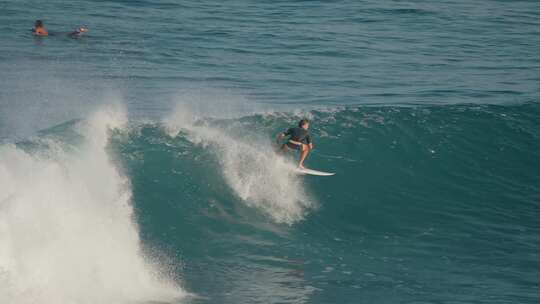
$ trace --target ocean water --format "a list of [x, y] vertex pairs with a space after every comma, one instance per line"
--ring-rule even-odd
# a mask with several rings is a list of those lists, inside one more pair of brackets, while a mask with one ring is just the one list
[[[540, 1], [167, 1], [135, 0], [113, 1], [4, 1], [0, 5], [0, 303], [408, 303], [540, 303]], [[274, 135], [308, 117], [315, 146], [306, 166], [336, 173], [332, 178], [294, 175], [296, 155], [275, 155]], [[42, 39], [29, 34], [35, 19], [43, 20], [51, 35]], [[78, 40], [66, 35], [80, 24], [91, 30]]]

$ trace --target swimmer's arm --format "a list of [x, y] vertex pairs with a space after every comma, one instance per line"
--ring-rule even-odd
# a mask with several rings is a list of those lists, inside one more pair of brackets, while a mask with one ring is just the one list
[[33, 29], [33, 34], [37, 36], [48, 36], [49, 34], [47, 30], [40, 28], [36, 28], [38, 29]]

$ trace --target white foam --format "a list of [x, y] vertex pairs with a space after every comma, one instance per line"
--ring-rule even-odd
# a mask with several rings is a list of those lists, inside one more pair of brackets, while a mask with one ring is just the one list
[[180, 130], [187, 132], [189, 140], [195, 143], [204, 145], [214, 152], [219, 161], [221, 173], [227, 183], [238, 197], [247, 205], [258, 209], [271, 217], [274, 221], [291, 224], [303, 219], [305, 214], [317, 204], [307, 193], [302, 178], [293, 172], [295, 165], [275, 153], [273, 147], [266, 141], [257, 138], [256, 133], [249, 136], [235, 134], [232, 130], [225, 130], [205, 124], [195, 123], [198, 116], [191, 113], [189, 107], [181, 103], [173, 114], [165, 120], [166, 124], [171, 136], [176, 136]]
[[86, 142], [75, 151], [65, 152], [55, 148], [48, 156], [30, 154], [12, 145], [3, 145], [0, 149], [0, 303], [127, 303], [135, 301], [171, 301], [184, 295], [182, 289], [162, 275], [158, 266], [150, 263], [144, 258], [130, 203], [131, 193], [129, 183], [111, 160], [105, 149], [108, 141], [108, 133], [111, 128], [120, 128], [128, 122], [124, 111], [118, 107], [108, 107], [98, 112], [80, 125], [80, 132]]

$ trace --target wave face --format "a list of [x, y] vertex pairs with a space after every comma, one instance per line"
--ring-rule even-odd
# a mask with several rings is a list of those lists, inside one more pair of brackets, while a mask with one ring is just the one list
[[[84, 120], [69, 122], [41, 132], [36, 140], [2, 146], [0, 174], [1, 185], [0, 242], [0, 273], [2, 302], [27, 303], [137, 303], [150, 301], [209, 303], [327, 303], [390, 302], [450, 302], [501, 301], [538, 302], [538, 293], [522, 293], [522, 288], [538, 288], [537, 252], [540, 248], [539, 205], [540, 131], [538, 103], [508, 106], [470, 105], [419, 107], [358, 107], [243, 115], [222, 119], [203, 117], [181, 106], [162, 122], [128, 123], [123, 112], [107, 108]], [[311, 118], [315, 149], [306, 162], [308, 167], [336, 172], [331, 178], [291, 175], [296, 156], [276, 157], [272, 139], [276, 133], [296, 123], [302, 117]], [[180, 283], [195, 296], [185, 299]]]
[[84, 122], [68, 124], [59, 129], [70, 128], [71, 138], [56, 138], [59, 134], [44, 137], [36, 142], [29, 142], [18, 145], [3, 145], [0, 150], [0, 232], [0, 303], [131, 303], [135, 301], [160, 300], [169, 300], [181, 297], [184, 292], [161, 275], [162, 270], [144, 257], [131, 205], [131, 188], [128, 180], [111, 160], [106, 148], [110, 130], [121, 128], [128, 122], [124, 112], [113, 107], [101, 110]]

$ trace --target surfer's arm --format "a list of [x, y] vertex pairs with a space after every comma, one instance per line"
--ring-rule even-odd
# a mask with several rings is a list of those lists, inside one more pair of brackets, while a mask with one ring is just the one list
[[282, 139], [286, 136], [287, 136], [291, 134], [291, 129], [289, 129], [285, 131], [278, 134], [277, 137], [277, 141], [283, 140]]

